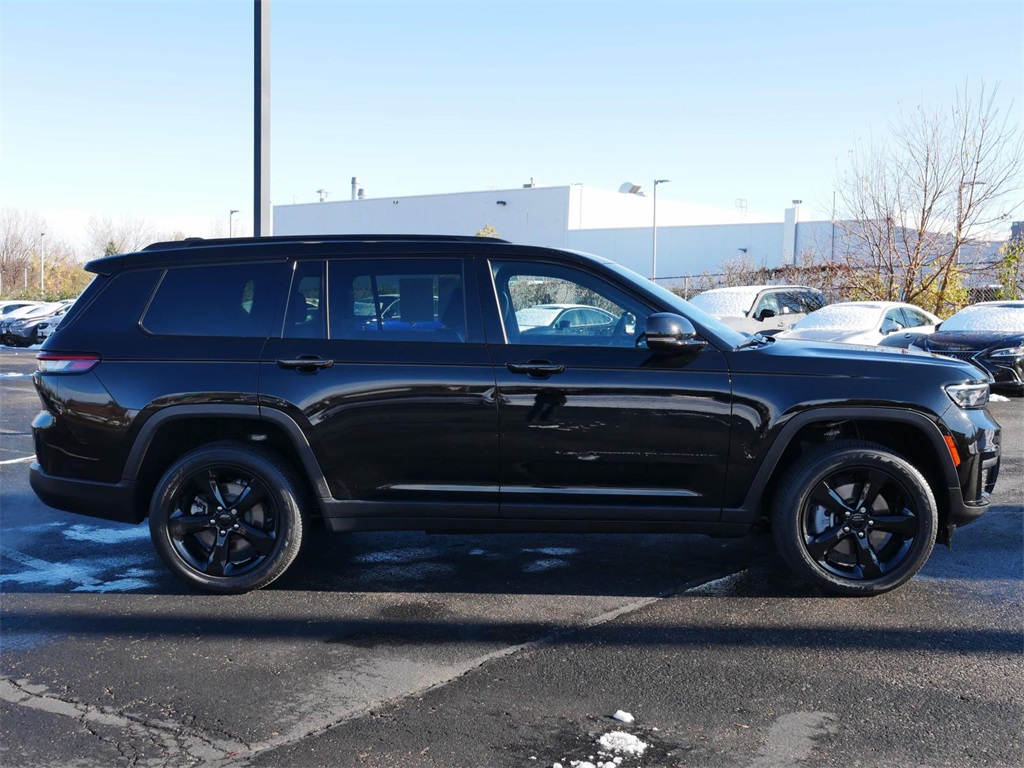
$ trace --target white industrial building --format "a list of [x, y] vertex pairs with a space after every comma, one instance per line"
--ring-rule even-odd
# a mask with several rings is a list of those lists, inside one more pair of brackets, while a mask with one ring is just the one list
[[[354, 192], [352, 200], [274, 206], [274, 235], [369, 233], [472, 235], [490, 225], [500, 237], [516, 243], [581, 250], [605, 256], [649, 277], [655, 261], [655, 196], [590, 188], [577, 184], [547, 187], [531, 186], [501, 190], [401, 197], [369, 198]], [[832, 223], [801, 221], [799, 203], [786, 210], [778, 221], [750, 215], [741, 210], [725, 211], [660, 199], [656, 204], [657, 239], [656, 246], [656, 277], [691, 275], [715, 271], [724, 261], [745, 256], [757, 266], [776, 267], [793, 262], [796, 255], [831, 238]]]

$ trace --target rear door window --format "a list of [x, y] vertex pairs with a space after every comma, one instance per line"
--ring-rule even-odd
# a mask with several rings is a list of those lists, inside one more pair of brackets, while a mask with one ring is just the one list
[[286, 265], [278, 262], [179, 267], [168, 269], [159, 284], [142, 320], [143, 329], [154, 335], [265, 338], [271, 335], [273, 320], [284, 295]]
[[421, 342], [465, 342], [467, 325], [464, 281], [461, 260], [437, 259], [389, 259], [385, 260], [336, 260], [329, 263], [329, 331], [331, 339]]

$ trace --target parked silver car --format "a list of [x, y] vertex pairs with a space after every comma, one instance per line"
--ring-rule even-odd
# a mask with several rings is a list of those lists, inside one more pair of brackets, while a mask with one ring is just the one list
[[828, 301], [820, 291], [805, 286], [784, 285], [780, 286], [740, 286], [712, 289], [701, 293], [690, 299], [691, 303], [736, 330], [750, 334], [758, 333], [773, 335], [789, 328], [808, 314], [828, 305]]

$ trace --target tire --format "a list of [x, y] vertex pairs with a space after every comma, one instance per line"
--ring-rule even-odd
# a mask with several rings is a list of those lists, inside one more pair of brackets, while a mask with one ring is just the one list
[[194, 587], [217, 593], [241, 593], [261, 588], [276, 580], [296, 558], [303, 538], [302, 489], [291, 467], [273, 451], [239, 442], [223, 442], [206, 445], [184, 455], [168, 469], [154, 490], [149, 512], [151, 539], [160, 558], [175, 575]]
[[928, 560], [936, 539], [938, 522], [937, 507], [933, 494], [923, 475], [904, 458], [879, 445], [860, 441], [838, 441], [821, 447], [802, 458], [786, 471], [776, 494], [772, 512], [772, 533], [782, 557], [797, 574], [832, 594], [847, 596], [873, 596], [892, 590], [912, 578]]

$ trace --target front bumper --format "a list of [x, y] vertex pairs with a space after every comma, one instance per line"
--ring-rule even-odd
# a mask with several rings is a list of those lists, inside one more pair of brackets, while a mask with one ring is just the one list
[[942, 420], [955, 444], [960, 458], [960, 464], [956, 467], [957, 485], [948, 488], [948, 525], [957, 526], [967, 525], [980, 517], [987, 509], [998, 478], [1001, 452], [1001, 429], [987, 409], [961, 409], [953, 405], [943, 416]]

